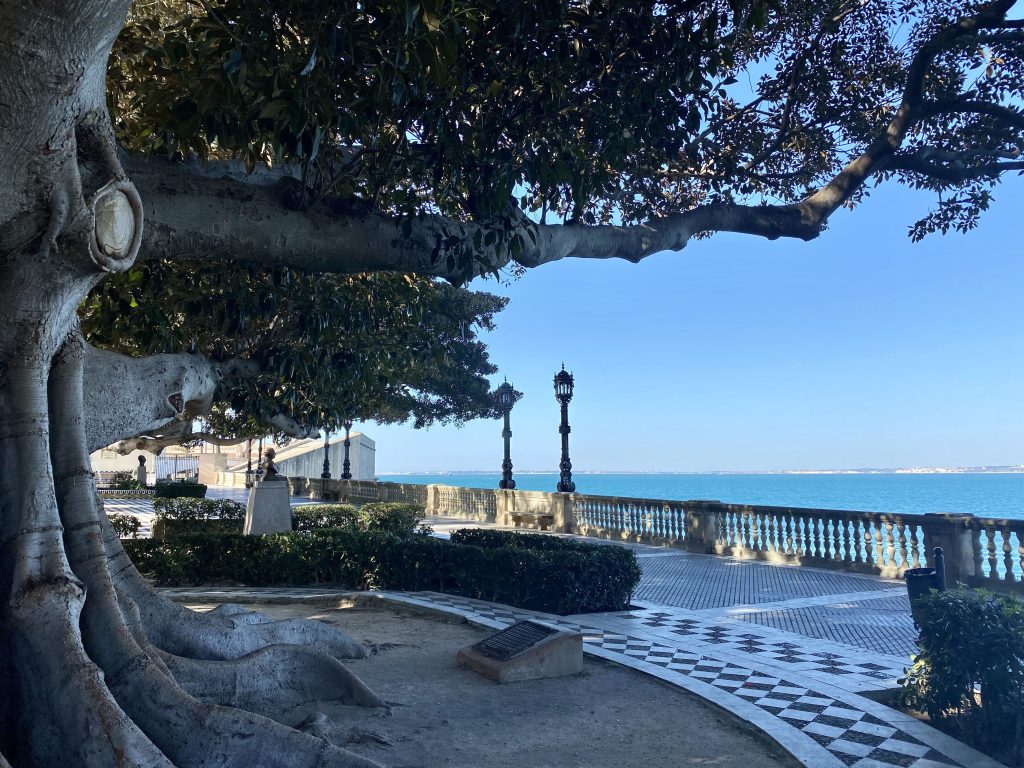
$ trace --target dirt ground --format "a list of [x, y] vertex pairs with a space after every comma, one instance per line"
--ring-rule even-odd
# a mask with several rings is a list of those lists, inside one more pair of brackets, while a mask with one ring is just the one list
[[[746, 723], [694, 696], [625, 667], [586, 658], [582, 675], [498, 685], [455, 664], [456, 651], [493, 633], [464, 622], [427, 613], [368, 606], [329, 610], [310, 605], [267, 605], [249, 606], [277, 618], [305, 616], [336, 623], [377, 652], [365, 659], [349, 662], [355, 672], [391, 706], [390, 712], [319, 703], [296, 708], [278, 719], [294, 725], [311, 713], [324, 712], [338, 725], [383, 738], [387, 745], [364, 739], [346, 747], [392, 768], [503, 768], [512, 765], [533, 768], [610, 768], [700, 766], [719, 768], [789, 768], [800, 764]], [[213, 607], [193, 605], [199, 611]]]

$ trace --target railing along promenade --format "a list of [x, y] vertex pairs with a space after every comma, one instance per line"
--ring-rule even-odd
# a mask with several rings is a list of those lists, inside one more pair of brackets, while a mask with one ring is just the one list
[[397, 483], [290, 478], [292, 494], [348, 501], [357, 504], [380, 501], [397, 501], [423, 504], [428, 515], [582, 535], [620, 541], [677, 547], [693, 552], [872, 574], [886, 578], [899, 578], [907, 568], [929, 567], [934, 546], [944, 549], [947, 580], [1002, 591], [1024, 591], [1024, 520], [982, 518], [967, 514], [902, 514], [735, 504], [701, 500], [680, 501]]

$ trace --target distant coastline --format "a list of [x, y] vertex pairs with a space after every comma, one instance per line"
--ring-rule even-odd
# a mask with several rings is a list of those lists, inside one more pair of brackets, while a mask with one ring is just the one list
[[[943, 467], [875, 468], [841, 469], [760, 470], [682, 471], [574, 471], [573, 475], [707, 475], [711, 476], [730, 475], [860, 475], [943, 474], [1015, 474], [1024, 473], [1024, 465], [998, 465], [994, 466], [962, 467], [947, 468]], [[494, 470], [452, 470], [448, 471], [382, 471], [377, 474], [394, 476], [409, 475], [485, 475], [494, 474]], [[541, 474], [557, 474], [557, 470], [517, 470], [516, 475]]]

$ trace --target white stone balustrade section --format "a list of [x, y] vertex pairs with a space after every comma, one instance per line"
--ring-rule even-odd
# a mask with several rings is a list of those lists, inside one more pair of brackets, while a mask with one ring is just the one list
[[[695, 552], [872, 574], [885, 578], [900, 578], [906, 569], [931, 566], [934, 546], [944, 549], [948, 584], [962, 583], [1005, 591], [1024, 591], [1024, 520], [978, 518], [968, 514], [899, 514], [730, 504], [700, 500], [680, 501], [413, 484], [332, 480], [339, 499], [356, 505], [384, 500], [423, 504], [428, 515], [582, 535], [620, 541], [680, 547]], [[316, 488], [319, 478], [305, 480], [306, 487]]]

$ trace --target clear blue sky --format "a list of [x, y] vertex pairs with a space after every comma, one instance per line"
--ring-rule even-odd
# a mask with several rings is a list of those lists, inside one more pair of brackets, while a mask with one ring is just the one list
[[[890, 184], [876, 190], [858, 210], [835, 213], [829, 230], [811, 244], [724, 234], [691, 243], [683, 252], [657, 254], [640, 263], [573, 259], [544, 266], [508, 285], [476, 280], [472, 287], [511, 296], [510, 305], [497, 317], [498, 329], [485, 337], [496, 365], [524, 395], [512, 414], [512, 458], [517, 470], [556, 470], [559, 456], [558, 411], [551, 380], [563, 359], [576, 378], [576, 394], [570, 406], [571, 454], [576, 471], [688, 471], [1024, 464], [1024, 268], [1021, 219], [1024, 214], [1024, 186], [1016, 176], [997, 189], [994, 206], [974, 233], [932, 236], [914, 245], [906, 235], [908, 226], [928, 208], [933, 198]], [[377, 444], [377, 473], [501, 469], [501, 428], [498, 422], [474, 422], [461, 428], [359, 425]]]

